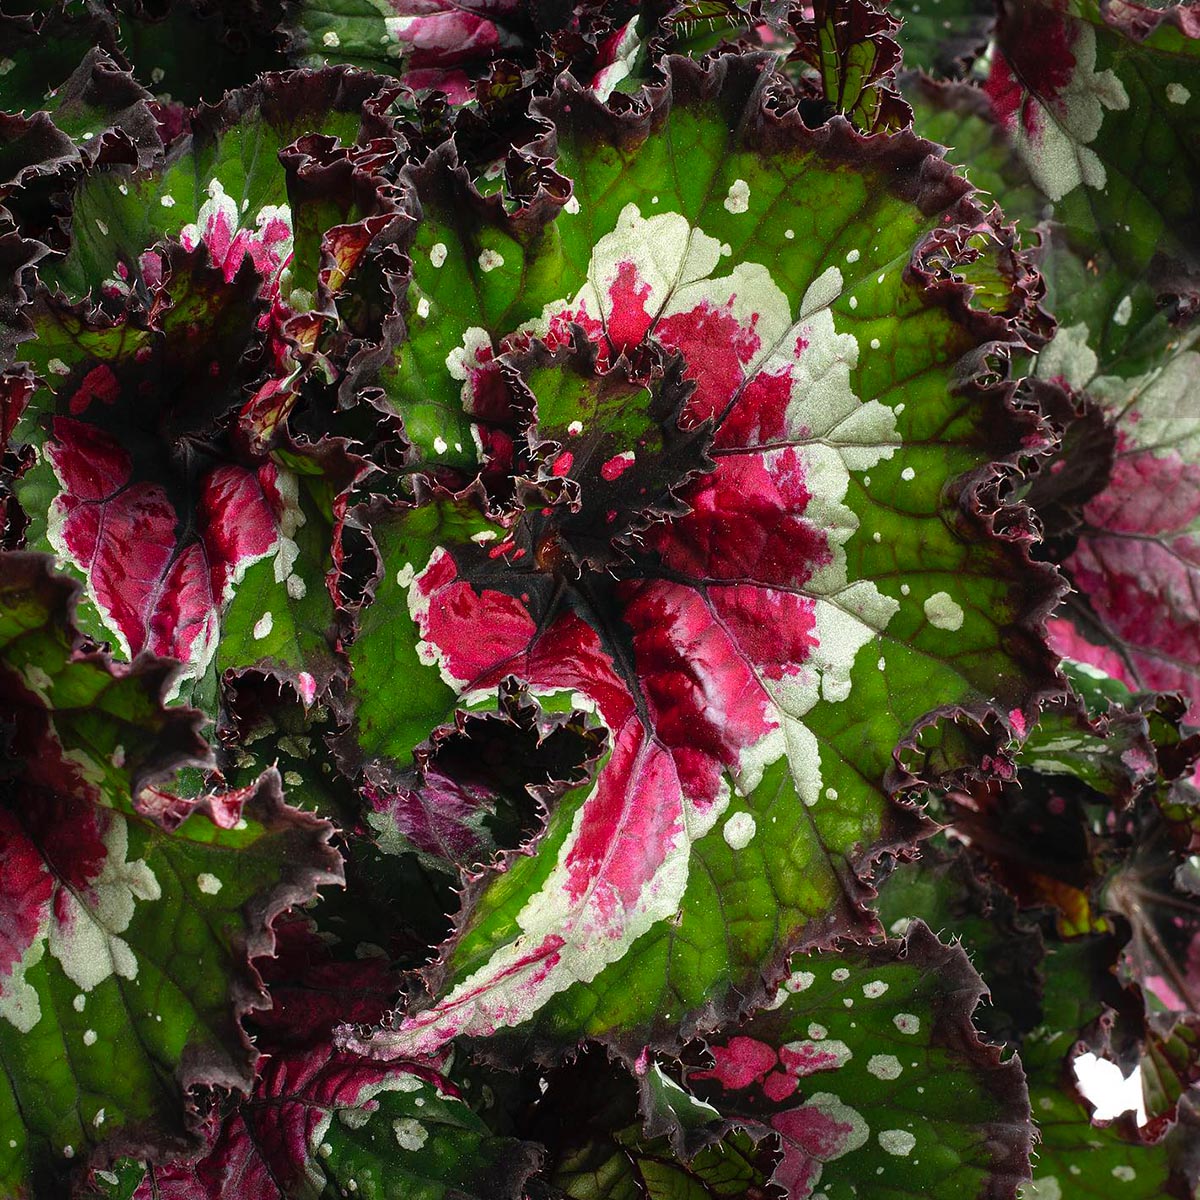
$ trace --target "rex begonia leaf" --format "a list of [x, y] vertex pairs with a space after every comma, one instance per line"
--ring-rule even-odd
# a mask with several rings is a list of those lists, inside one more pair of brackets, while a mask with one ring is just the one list
[[[123, 161], [142, 168], [150, 166], [162, 148], [147, 93], [101, 49], [92, 49], [70, 76], [25, 114], [0, 111], [0, 189], [4, 190], [29, 178], [55, 173], [67, 167], [90, 165], [103, 155], [107, 162]], [[7, 110], [19, 98], [0, 93], [0, 110]]]
[[254, 1094], [226, 1117], [201, 1160], [150, 1168], [131, 1200], [223, 1200], [234, 1193], [262, 1200], [316, 1200], [353, 1194], [369, 1200], [521, 1200], [521, 1185], [537, 1166], [534, 1147], [491, 1134], [484, 1122], [461, 1100], [432, 1081], [406, 1071], [337, 1052], [326, 1046], [272, 1056], [260, 1073]]
[[[1191, 409], [1200, 372], [1200, 356], [1193, 334], [1181, 335], [1163, 360], [1135, 379], [1096, 378], [1095, 357], [1083, 342], [1076, 346], [1088, 360], [1070, 382], [1086, 384], [1111, 419], [1116, 433], [1116, 460], [1106, 487], [1083, 506], [1077, 540], [1065, 564], [1082, 598], [1054, 622], [1055, 644], [1064, 654], [1093, 663], [1139, 688], [1182, 691], [1200, 712], [1200, 609], [1196, 597], [1200, 581], [1200, 443]], [[1057, 354], [1061, 340], [1073, 334], [1065, 328], [1042, 355]], [[1054, 370], [1056, 358], [1038, 370]], [[1084, 325], [1074, 329], [1082, 339]]]
[[133, 1200], [222, 1200], [237, 1193], [260, 1200], [306, 1200], [352, 1194], [370, 1198], [404, 1200], [518, 1200], [521, 1182], [537, 1167], [536, 1149], [515, 1139], [494, 1136], [451, 1087], [429, 1072], [414, 1074], [410, 1066], [386, 1066], [334, 1051], [328, 1038], [335, 1021], [378, 1021], [394, 995], [395, 974], [382, 956], [347, 957], [327, 930], [311, 926], [306, 918], [295, 917], [279, 924], [275, 958], [261, 962], [273, 1005], [247, 1018], [262, 1055], [253, 1091], [212, 1114], [206, 1124], [207, 1145], [201, 1158], [151, 1165], [132, 1193]]
[[385, 85], [378, 77], [342, 70], [265, 75], [253, 85], [228, 95], [218, 107], [202, 110], [192, 121], [191, 135], [177, 142], [163, 166], [149, 173], [132, 175], [114, 170], [91, 173], [76, 189], [73, 198], [72, 242], [67, 256], [42, 272], [43, 281], [75, 298], [109, 287], [127, 288], [142, 275], [141, 256], [162, 238], [175, 238], [190, 246], [206, 242], [215, 263], [232, 275], [246, 256], [273, 283], [292, 255], [293, 234], [287, 176], [278, 153], [306, 133], [338, 138], [345, 147], [384, 131], [364, 107]]
[[34, 446], [39, 459], [14, 488], [30, 519], [29, 546], [53, 552], [86, 586], [80, 614], [85, 629], [127, 659], [144, 649], [186, 664], [178, 683], [206, 707], [211, 707], [215, 670], [251, 666], [281, 674], [310, 701], [337, 669], [327, 632], [335, 616], [323, 576], [331, 567], [331, 514], [310, 485], [320, 463], [245, 453], [227, 419], [245, 403], [245, 388], [258, 375], [261, 276], [245, 261], [231, 276], [209, 262], [206, 248], [188, 252], [175, 244], [156, 257], [161, 275], [144, 311], [131, 307], [124, 319], [109, 323], [42, 292], [30, 316], [36, 336], [17, 349], [42, 380], [16, 426], [12, 440]]
[[776, 1003], [736, 1028], [709, 1037], [712, 1066], [687, 1068], [684, 1082], [698, 1097], [757, 1137], [777, 1135], [783, 1153], [771, 1179], [789, 1198], [859, 1194], [891, 1198], [938, 1195], [1013, 1195], [1017, 1183], [1028, 1176], [1028, 1098], [1020, 1066], [980, 1040], [970, 1018], [985, 987], [961, 948], [944, 946], [918, 921], [901, 940], [835, 954], [797, 956]]
[[457, 104], [471, 98], [473, 79], [488, 62], [518, 50], [523, 40], [516, 31], [526, 21], [516, 0], [469, 0], [465, 3], [431, 3], [420, 0], [300, 0], [292, 16], [290, 51], [308, 66], [339, 62], [395, 76], [412, 90], [437, 89]]
[[[1065, 564], [1081, 596], [1056, 631], [1058, 647], [1150, 689], [1181, 689], [1200, 699], [1196, 585], [1194, 452], [1186, 398], [1198, 379], [1195, 333], [1185, 327], [1194, 309], [1200, 247], [1190, 215], [1200, 196], [1200, 176], [1190, 151], [1200, 93], [1200, 42], [1183, 9], [1122, 13], [1083, 1], [1058, 9], [1034, 3], [1011, 8], [1002, 22], [987, 92], [1035, 181], [1055, 203], [1044, 256], [1049, 304], [1060, 322], [1059, 332], [1037, 361], [1037, 374], [1086, 391], [1112, 417], [1118, 441], [1118, 458], [1109, 487], [1086, 506], [1080, 539]], [[1148, 495], [1168, 495], [1167, 504], [1146, 505]]]
[[[543, 839], [476, 886], [434, 981], [438, 1002], [367, 1043], [372, 1054], [429, 1054], [455, 1034], [483, 1036], [514, 1025], [553, 1042], [602, 1033], [629, 1045], [692, 1030], [698, 1014], [762, 992], [761, 973], [793, 941], [856, 925], [856, 865], [871, 848], [906, 837], [909, 818], [888, 802], [894, 749], [931, 711], [1019, 713], [1051, 680], [1030, 624], [1054, 587], [1016, 541], [991, 540], [978, 489], [1029, 428], [971, 381], [971, 350], [1011, 336], [1007, 321], [968, 308], [965, 287], [929, 277], [919, 247], [951, 256], [968, 233], [987, 236], [957, 181], [912, 137], [862, 139], [841, 119], [815, 132], [763, 108], [763, 60], [722, 58], [709, 68], [671, 59], [671, 85], [621, 118], [566, 81], [552, 104], [559, 171], [574, 189], [562, 207], [544, 197], [513, 219], [469, 193], [442, 160], [425, 166], [415, 180], [424, 215], [414, 237], [412, 294], [426, 305], [406, 350], [424, 359], [426, 380], [462, 397], [468, 419], [535, 339], [565, 346], [578, 329], [603, 348], [594, 368], [602, 373], [649, 342], [681, 355], [688, 395], [679, 423], [683, 433], [713, 421], [712, 468], [678, 487], [689, 513], [650, 525], [606, 573], [586, 567], [564, 531], [591, 488], [626, 479], [612, 510], [627, 514], [641, 506], [640, 433], [619, 454], [587, 461], [563, 488], [489, 518], [476, 488], [454, 496], [418, 489], [416, 504], [376, 508], [370, 516], [381, 566], [349, 655], [358, 755], [399, 764], [459, 703], [484, 704], [508, 675], [564, 707], [592, 709], [610, 740], [595, 786], [576, 786], [555, 804]], [[588, 389], [577, 389], [581, 437], [593, 412]], [[550, 462], [573, 471], [570, 421], [565, 446]], [[403, 677], [403, 696], [379, 685]]]
[[223, 829], [203, 804], [169, 832], [140, 811], [137, 801], [143, 783], [197, 750], [195, 712], [163, 710], [160, 699], [172, 664], [144, 658], [129, 668], [115, 667], [98, 653], [84, 654], [68, 617], [78, 589], [39, 555], [4, 555], [0, 587], [0, 730], [9, 764], [0, 783], [0, 822], [5, 826], [0, 871], [5, 890], [0, 987], [0, 1146], [0, 1186], [9, 1196], [57, 1194], [75, 1161], [127, 1151], [185, 1149], [191, 1142], [184, 1092], [196, 1084], [249, 1089], [255, 1055], [239, 1026], [239, 1016], [265, 1002], [251, 957], [271, 951], [273, 921], [281, 909], [312, 898], [317, 884], [340, 881], [340, 858], [328, 844], [331, 826], [283, 805], [277, 774], [267, 775], [246, 795], [237, 825]]
[[1105, 1030], [1126, 1005], [1112, 971], [1117, 945], [1109, 935], [1095, 935], [1066, 942], [1042, 938], [1033, 913], [1014, 914], [1011, 900], [968, 863], [962, 846], [897, 869], [882, 886], [879, 903], [883, 922], [897, 928], [917, 912], [935, 917], [947, 937], [958, 937], [990, 984], [992, 1007], [979, 1010], [988, 1025], [1019, 1051], [1039, 1138], [1033, 1163], [1033, 1180], [1019, 1191], [1022, 1200], [1089, 1200], [1093, 1197], [1127, 1196], [1135, 1200], [1164, 1196], [1192, 1199], [1200, 1174], [1196, 1151], [1196, 1116], [1189, 1100], [1182, 1104], [1179, 1124], [1162, 1140], [1148, 1145], [1130, 1117], [1096, 1123], [1074, 1080], [1073, 1061], [1083, 1050], [1107, 1051]]

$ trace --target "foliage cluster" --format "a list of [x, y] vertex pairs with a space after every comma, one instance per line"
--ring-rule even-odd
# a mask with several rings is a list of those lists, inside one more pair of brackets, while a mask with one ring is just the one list
[[[0, 1196], [124, 1200], [805, 1200], [1200, 1196], [1200, 223], [1200, 10], [1127, 0], [668, 0], [0, 0]], [[1075, 1068], [1087, 1053], [1140, 1077], [1144, 1112], [1098, 1118]]]

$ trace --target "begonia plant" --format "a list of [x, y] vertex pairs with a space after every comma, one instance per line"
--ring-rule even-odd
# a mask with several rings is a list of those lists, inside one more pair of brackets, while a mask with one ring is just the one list
[[[147, 1200], [1068, 1200], [1200, 1198], [1200, 17], [1195, 4], [1084, 0], [621, 0], [56, 0], [0, 3], [0, 1199]], [[1137, 1091], [1122, 1112], [1087, 1081], [1091, 1062]]]

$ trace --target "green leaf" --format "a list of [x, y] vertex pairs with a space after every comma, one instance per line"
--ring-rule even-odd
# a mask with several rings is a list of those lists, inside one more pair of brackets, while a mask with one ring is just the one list
[[144, 175], [110, 170], [89, 175], [75, 191], [71, 246], [66, 256], [42, 272], [43, 281], [74, 298], [94, 292], [114, 276], [119, 262], [134, 281], [141, 276], [140, 256], [162, 238], [181, 238], [188, 229], [198, 242], [218, 216], [229, 227], [221, 245], [228, 246], [242, 230], [241, 243], [262, 241], [276, 220], [291, 228], [287, 177], [278, 153], [304, 134], [324, 134], [352, 146], [369, 118], [363, 108], [383, 83], [371, 75], [333, 71], [266, 75], [255, 85], [230, 94], [217, 108], [203, 110], [192, 122], [192, 135], [179, 140], [164, 166]]
[[397, 76], [412, 89], [438, 88], [459, 102], [469, 97], [470, 77], [492, 58], [517, 49], [522, 42], [509, 26], [522, 20], [516, 6], [507, 3], [451, 4], [438, 5], [406, 0], [384, 6], [369, 0], [300, 0], [292, 17], [290, 51], [308, 66], [341, 63]]
[[1009, 1194], [1027, 1173], [1029, 1104], [1020, 1067], [980, 1040], [970, 1018], [984, 987], [961, 949], [942, 946], [922, 923], [914, 922], [902, 942], [797, 957], [775, 1003], [742, 1024], [709, 1037], [710, 1067], [689, 1066], [684, 1077], [689, 1088], [756, 1137], [777, 1135], [784, 1153], [772, 1179], [789, 1197], [869, 1195], [883, 1197]]
[[192, 1143], [183, 1094], [197, 1084], [249, 1089], [255, 1055], [238, 1024], [242, 1012], [263, 1005], [260, 981], [249, 960], [273, 947], [272, 921], [284, 907], [310, 899], [319, 883], [340, 882], [340, 859], [327, 844], [332, 827], [284, 806], [277, 775], [270, 773], [245, 797], [236, 825], [219, 824], [203, 801], [169, 832], [138, 807], [141, 785], [195, 750], [195, 713], [163, 710], [160, 700], [169, 666], [151, 659], [117, 671], [101, 655], [77, 653], [79, 637], [67, 620], [76, 590], [39, 556], [5, 555], [0, 608], [0, 727], [27, 758], [16, 757], [2, 787], [3, 877], [12, 893], [5, 901], [5, 978], [0, 993], [0, 1145], [0, 1184], [9, 1194], [52, 1194], [75, 1162], [98, 1152], [182, 1150]]

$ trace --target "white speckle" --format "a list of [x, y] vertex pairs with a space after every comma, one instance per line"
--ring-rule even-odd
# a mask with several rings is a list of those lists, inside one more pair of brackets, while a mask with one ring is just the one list
[[910, 1013], [898, 1013], [893, 1018], [893, 1023], [899, 1032], [906, 1035], [915, 1035], [920, 1031], [920, 1017]]
[[209, 873], [202, 873], [197, 876], [197, 885], [200, 891], [208, 895], [216, 895], [221, 889], [223, 885], [221, 880]]
[[446, 260], [448, 251], [446, 245], [441, 242], [437, 242], [431, 248], [429, 254], [431, 264], [436, 269], [440, 268]]
[[912, 924], [913, 918], [907, 917], [901, 917], [894, 921], [889, 928], [889, 933], [897, 937], [901, 937], [905, 935]]
[[1124, 326], [1128, 324], [1132, 311], [1132, 299], [1130, 295], [1126, 295], [1118, 304], [1113, 315], [1113, 319], [1114, 323], [1120, 326]]
[[923, 606], [926, 618], [935, 628], [953, 631], [960, 630], [964, 621], [964, 612], [960, 605], [951, 598], [947, 592], [940, 591], [926, 599]]
[[1136, 1173], [1135, 1169], [1127, 1165], [1118, 1165], [1113, 1168], [1111, 1173], [1115, 1178], [1124, 1182], [1130, 1182], [1136, 1178]]
[[661, 201], [658, 195], [653, 195], [651, 201], [653, 204], [657, 204]]
[[808, 1032], [809, 1038], [815, 1041], [819, 1041], [826, 1038], [828, 1033], [827, 1028], [817, 1023], [811, 1023], [808, 1028]]
[[852, 264], [857, 262], [860, 257], [860, 251], [857, 249], [852, 249], [845, 255], [846, 262]]
[[837, 789], [832, 787], [828, 787], [825, 792], [826, 798], [831, 801], [835, 801], [839, 798], [839, 793]]
[[881, 656], [877, 661], [877, 669], [880, 671], [884, 671], [886, 667], [886, 659]]
[[50, 372], [57, 375], [64, 376], [70, 374], [70, 368], [58, 357], [48, 360], [47, 367]]
[[102, 235], [107, 236], [109, 232], [109, 228], [103, 221], [96, 217], [95, 224]]
[[899, 1061], [895, 1056], [887, 1054], [876, 1054], [869, 1059], [867, 1066], [868, 1071], [878, 1079], [888, 1081], [898, 1079], [903, 1069]]
[[335, 30], [328, 30], [323, 35], [322, 39], [323, 45], [334, 50], [340, 46], [340, 38], [338, 34]]
[[797, 971], [792, 973], [784, 983], [784, 988], [789, 992], [795, 994], [805, 990], [816, 981], [813, 972]]
[[916, 1138], [912, 1133], [902, 1130], [895, 1129], [880, 1131], [877, 1136], [879, 1144], [884, 1151], [892, 1155], [907, 1157], [915, 1146]]
[[418, 318], [425, 319], [429, 316], [430, 310], [430, 303], [427, 297], [422, 296], [418, 301], [416, 308]]
[[302, 786], [304, 781], [303, 777], [300, 773], [293, 771], [285, 771], [283, 777], [284, 782], [290, 787], [295, 787]]
[[748, 845], [755, 835], [756, 831], [756, 822], [752, 814], [744, 811], [739, 811], [730, 816], [723, 826], [722, 832], [725, 841], [733, 850], [739, 850]]
[[902, 470], [901, 475], [902, 480], [906, 481], [910, 481], [915, 478], [916, 471], [911, 467], [907, 467]]
[[86, 142], [92, 140], [95, 135], [91, 132], [86, 132], [82, 134], [82, 140]]
[[436, 453], [443, 454], [448, 451], [448, 444], [440, 435], [434, 438], [433, 447]]
[[1167, 85], [1166, 92], [1166, 96], [1169, 102], [1180, 105], [1187, 103], [1191, 96], [1189, 89], [1183, 85], [1176, 82], [1173, 82]]
[[412, 563], [409, 562], [399, 569], [396, 576], [396, 584], [402, 588], [408, 588], [412, 583], [415, 576], [415, 569]]
[[903, 402], [896, 405], [893, 411], [895, 415], [899, 415], [903, 413], [906, 406]]
[[103, 1123], [105, 1119], [105, 1109], [102, 1107], [97, 1110], [92, 1122], [94, 1127], [99, 1128]]
[[564, 211], [572, 215], [579, 214], [581, 207], [578, 198], [573, 194], [564, 204]]
[[84, 1032], [82, 1040], [85, 1046], [90, 1046], [96, 1043], [98, 1036], [94, 1030], [89, 1029]]
[[333, 1152], [333, 1148], [332, 1145], [326, 1142], [322, 1142], [318, 1148], [318, 1152], [322, 1157], [327, 1158], [331, 1156]]
[[63, 1156], [69, 1159], [73, 1158], [75, 1153], [73, 1146], [68, 1144], [63, 1147]]
[[292, 599], [297, 601], [302, 599], [306, 596], [307, 588], [306, 581], [298, 574], [292, 573], [287, 578], [285, 582], [285, 586], [288, 596]]
[[165, 194], [160, 199], [160, 204], [166, 208], [172, 208], [175, 204], [175, 200], [170, 194]]
[[477, 544], [482, 545], [490, 541], [495, 540], [498, 535], [494, 530], [483, 530], [471, 535], [470, 540]]
[[426, 1142], [428, 1134], [424, 1126], [412, 1118], [403, 1118], [393, 1121], [393, 1130], [397, 1143], [402, 1149], [415, 1151], [420, 1149]]
[[[6, 75], [13, 70], [16, 64], [14, 59], [6, 57], [0, 59], [0, 76]], [[13, 1146], [17, 1144], [14, 1141]]]
[[257, 641], [267, 637], [271, 633], [273, 626], [273, 617], [270, 611], [264, 612], [255, 624], [252, 631], [253, 636]]
[[875, 531], [872, 535], [872, 539], [876, 544], [880, 544], [882, 540], [882, 535], [879, 531]]
[[1062, 1200], [1062, 1190], [1056, 1178], [1052, 1176], [1046, 1176], [1039, 1178], [1035, 1178], [1029, 1183], [1022, 1186], [1019, 1194], [1022, 1200]]
[[486, 248], [480, 252], [478, 259], [478, 264], [483, 272], [488, 273], [504, 264], [504, 259], [499, 253], [489, 248]]
[[723, 256], [732, 256], [732, 249], [729, 243], [721, 243], [720, 252]]
[[731, 185], [724, 201], [724, 206], [726, 210], [733, 214], [745, 213], [749, 208], [750, 192], [749, 185], [743, 179], [736, 179]]
[[871, 349], [876, 350], [880, 349], [881, 343], [879, 338], [872, 338], [869, 343]]
[[165, 77], [165, 70], [161, 67], [156, 66], [150, 70], [150, 79], [152, 84], [156, 85], [162, 82]]
[[876, 980], [867, 983], [862, 986], [862, 990], [865, 997], [869, 999], [879, 998], [887, 991], [889, 986], [886, 982], [880, 980]]
[[849, 978], [850, 973], [848, 969], [844, 968], [837, 968], [831, 972], [831, 978], [836, 982], [843, 982]]
[[856, 296], [851, 296], [849, 299], [849, 305], [852, 310], [857, 309], [858, 305], [858, 300]]
[[569, 436], [579, 436], [583, 431], [583, 425], [581, 421], [575, 420], [570, 423], [567, 428], [567, 432]]
[[900, 585], [900, 591], [903, 596], [907, 596], [910, 595], [911, 591], [910, 585], [905, 583]]
[[784, 231], [784, 235], [787, 240], [793, 240], [795, 236], [794, 230], [789, 228]]
[[880, 284], [884, 283], [886, 277], [886, 273], [881, 273], [877, 278], [877, 282]]
[[86, 994], [81, 992], [74, 997], [72, 1004], [75, 1011], [81, 1013], [83, 1012], [86, 1004]]

